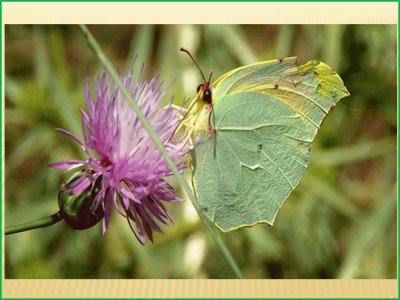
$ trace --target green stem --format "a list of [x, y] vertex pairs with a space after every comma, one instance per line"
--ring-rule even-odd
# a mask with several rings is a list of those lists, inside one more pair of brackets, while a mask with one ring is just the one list
[[93, 36], [85, 25], [79, 25], [80, 28], [87, 40], [89, 46], [97, 56], [109, 73], [121, 91], [125, 98], [130, 104], [142, 125], [149, 135], [149, 136], [160, 152], [166, 162], [171, 169], [181, 187], [182, 187], [190, 199], [201, 219], [205, 224], [207, 229], [231, 267], [237, 277], [242, 278], [240, 270], [228, 249], [219, 236], [218, 238], [214, 229], [203, 212], [193, 192], [169, 155], [165, 149], [156, 132], [135, 101], [134, 101], [110, 62]]
[[39, 228], [47, 227], [57, 223], [63, 219], [59, 211], [51, 216], [47, 217], [31, 222], [23, 224], [12, 226], [6, 227], [5, 231], [5, 235], [9, 235], [17, 233], [31, 230]]

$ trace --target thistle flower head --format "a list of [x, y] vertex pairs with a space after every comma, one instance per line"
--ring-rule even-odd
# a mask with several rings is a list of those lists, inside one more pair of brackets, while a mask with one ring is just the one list
[[[123, 96], [119, 88], [108, 82], [105, 70], [95, 82], [93, 97], [89, 87], [89, 78], [86, 82], [84, 93], [86, 111], [81, 109], [82, 120], [83, 142], [71, 133], [63, 129], [58, 130], [74, 140], [80, 145], [87, 156], [87, 160], [69, 160], [50, 164], [54, 168], [68, 170], [78, 168], [82, 169], [79, 178], [70, 183], [64, 188], [70, 191], [70, 195], [75, 195], [89, 190], [94, 194], [91, 211], [95, 212], [101, 207], [104, 214], [102, 230], [104, 235], [109, 225], [112, 210], [116, 209], [118, 213], [126, 218], [133, 231], [143, 245], [146, 240], [146, 236], [153, 241], [152, 230], [161, 232], [160, 223], [165, 224], [172, 219], [164, 205], [165, 202], [181, 201], [176, 195], [174, 188], [165, 180], [171, 173], [170, 169], [158, 150], [141, 124], [127, 100]], [[189, 149], [182, 136], [170, 138], [179, 122], [180, 112], [171, 106], [172, 101], [164, 108], [160, 108], [160, 103], [167, 91], [163, 89], [158, 75], [147, 82], [142, 80], [140, 75], [134, 81], [132, 69], [125, 75], [121, 79], [129, 92], [156, 131], [164, 146], [180, 171], [184, 171], [185, 165], [184, 159]], [[134, 223], [135, 230], [130, 223]]]

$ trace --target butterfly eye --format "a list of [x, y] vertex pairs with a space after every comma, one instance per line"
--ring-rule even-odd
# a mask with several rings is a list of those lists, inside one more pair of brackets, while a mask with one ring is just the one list
[[199, 93], [200, 89], [202, 89], [204, 85], [205, 84], [200, 84], [197, 88], [197, 93]]
[[212, 94], [210, 89], [206, 89], [204, 92], [203, 97], [204, 102], [208, 104], [212, 104]]

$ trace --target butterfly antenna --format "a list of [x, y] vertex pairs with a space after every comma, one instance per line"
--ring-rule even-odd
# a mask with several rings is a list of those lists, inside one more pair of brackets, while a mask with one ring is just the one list
[[192, 60], [195, 64], [200, 72], [201, 75], [205, 83], [206, 82], [207, 82], [202, 72], [200, 67], [195, 60], [189, 51], [182, 47], [181, 46], [180, 51], [187, 53]]
[[209, 73], [209, 77], [208, 82], [212, 81], [211, 80], [211, 77], [213, 73], [213, 70], [210, 70]]

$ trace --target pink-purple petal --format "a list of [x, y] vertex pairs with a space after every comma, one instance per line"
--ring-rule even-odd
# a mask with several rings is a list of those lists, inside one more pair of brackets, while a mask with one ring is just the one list
[[82, 149], [86, 152], [88, 151], [87, 148], [75, 135], [68, 131], [64, 129], [60, 128], [56, 128], [56, 130], [66, 135], [72, 139], [80, 145]]
[[109, 189], [104, 200], [103, 206], [104, 214], [102, 232], [104, 236], [106, 232], [110, 221], [111, 215], [111, 211], [113, 201], [113, 197], [115, 197], [115, 195], [111, 189]]
[[69, 170], [75, 168], [83, 166], [86, 162], [85, 161], [77, 160], [65, 160], [67, 161], [63, 161], [52, 163], [51, 162], [48, 166], [52, 168], [59, 169], [65, 169]]
[[[95, 82], [94, 92], [91, 94], [89, 80], [85, 82], [84, 95], [86, 110], [81, 110], [82, 128], [84, 143], [71, 133], [63, 129], [57, 129], [74, 140], [83, 148], [87, 155], [87, 161], [75, 160], [70, 160], [54, 163], [49, 166], [59, 169], [71, 169], [79, 167], [83, 168], [82, 176], [71, 185], [71, 193], [79, 193], [89, 189], [93, 193], [97, 193], [93, 197], [92, 209], [97, 210], [101, 204], [104, 211], [104, 215], [102, 231], [106, 232], [109, 224], [112, 210], [115, 208], [119, 214], [130, 220], [135, 224], [140, 242], [145, 243], [147, 237], [153, 242], [153, 230], [162, 232], [159, 224], [166, 224], [169, 219], [172, 223], [172, 218], [162, 202], [177, 202], [181, 200], [177, 196], [174, 188], [166, 182], [166, 177], [171, 175], [171, 171], [129, 104], [125, 99], [118, 87], [108, 82], [107, 72], [103, 71]], [[127, 75], [121, 78], [124, 84], [146, 117], [157, 132], [167, 151], [181, 172], [186, 168], [185, 157], [189, 150], [189, 143], [182, 143], [188, 138], [183, 134], [179, 133], [175, 138], [171, 137], [179, 123], [182, 112], [171, 107], [172, 97], [167, 107], [160, 109], [160, 103], [165, 96], [167, 89], [162, 88], [162, 83], [158, 75], [147, 81], [142, 81], [143, 67], [138, 77], [133, 77], [134, 71], [132, 67]]]
[[91, 180], [87, 177], [85, 177], [85, 175], [80, 176], [76, 181], [72, 182], [69, 186], [70, 191], [70, 195], [75, 195], [82, 192], [88, 187], [91, 185]]

